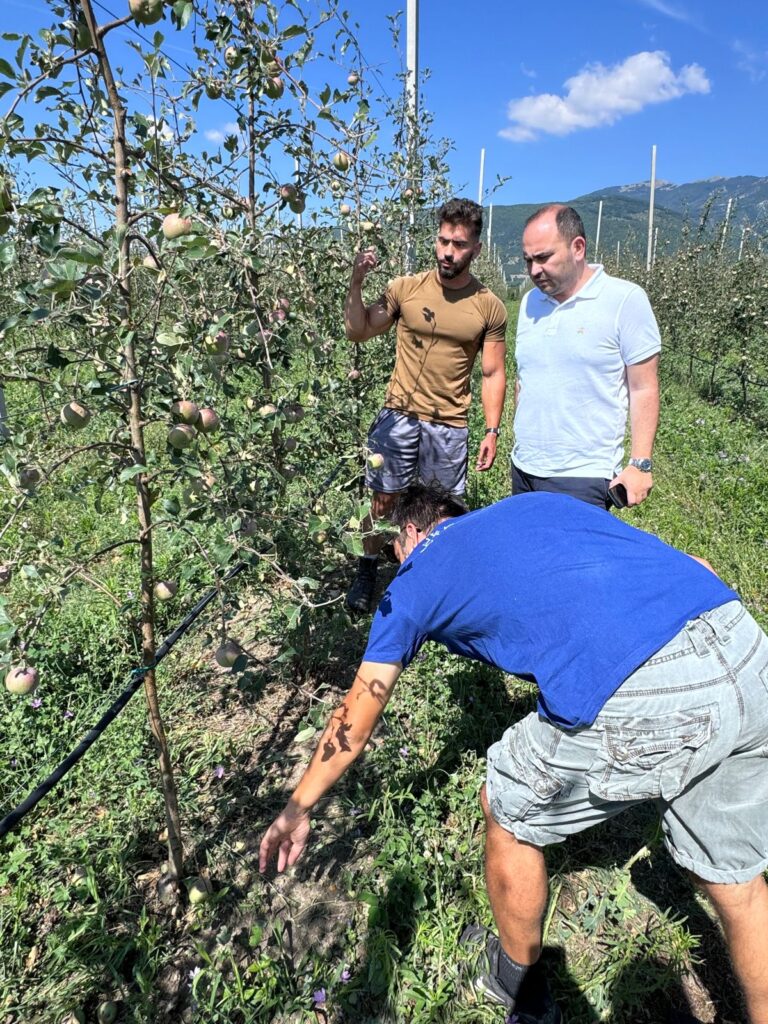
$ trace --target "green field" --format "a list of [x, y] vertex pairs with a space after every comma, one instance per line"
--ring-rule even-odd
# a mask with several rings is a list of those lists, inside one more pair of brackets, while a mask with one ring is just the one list
[[[474, 1004], [459, 974], [458, 936], [467, 921], [491, 922], [482, 875], [482, 822], [477, 799], [486, 748], [508, 724], [534, 706], [529, 686], [429, 647], [403, 678], [368, 752], [318, 810], [314, 838], [303, 861], [283, 877], [257, 875], [258, 839], [303, 766], [324, 718], [348, 685], [365, 642], [366, 624], [347, 620], [337, 598], [349, 570], [342, 551], [329, 550], [319, 595], [337, 601], [307, 623], [303, 654], [284, 659], [283, 623], [263, 620], [271, 607], [252, 575], [238, 582], [229, 616], [251, 657], [243, 671], [218, 669], [211, 659], [212, 616], [180, 644], [161, 669], [161, 690], [178, 777], [188, 877], [209, 877], [214, 892], [208, 902], [186, 909], [159, 901], [157, 885], [163, 870], [163, 818], [140, 695], [57, 790], [6, 839], [0, 877], [0, 924], [4, 936], [0, 1001], [7, 1021], [54, 1021], [76, 1006], [92, 1014], [100, 999], [119, 999], [124, 1021], [491, 1021], [501, 1014]], [[560, 997], [571, 1021], [663, 1021], [669, 1005], [693, 1005], [701, 1020], [739, 1020], [739, 1002], [713, 916], [663, 851], [653, 815], [634, 812], [548, 853], [552, 893], [545, 934]], [[765, 567], [768, 461], [764, 434], [722, 407], [705, 403], [665, 372], [655, 491], [647, 504], [626, 518], [694, 554], [705, 555], [767, 624], [768, 580]], [[45, 637], [60, 676], [37, 711], [18, 706], [7, 714], [3, 790], [9, 804], [63, 755], [121, 684], [135, 660], [108, 602], [96, 595], [65, 602]], [[88, 496], [74, 506], [41, 499], [33, 515], [53, 522], [72, 515], [72, 529], [98, 528]], [[478, 505], [507, 494], [506, 452], [488, 478], [473, 478], [468, 495]], [[205, 581], [192, 579], [167, 618], [177, 619]], [[115, 593], [129, 584], [118, 561], [100, 582]], [[173, 560], [172, 544], [159, 558]]]

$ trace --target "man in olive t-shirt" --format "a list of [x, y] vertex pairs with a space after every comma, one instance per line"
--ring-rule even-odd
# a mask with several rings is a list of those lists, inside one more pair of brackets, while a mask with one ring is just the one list
[[[345, 309], [346, 335], [356, 343], [383, 334], [396, 323], [396, 360], [383, 407], [369, 431], [368, 446], [374, 457], [366, 467], [366, 483], [372, 492], [372, 519], [386, 518], [398, 494], [418, 478], [426, 483], [437, 481], [448, 491], [461, 496], [465, 489], [467, 461], [467, 415], [471, 399], [470, 376], [477, 354], [482, 351], [482, 402], [487, 428], [477, 456], [476, 470], [483, 472], [493, 465], [506, 388], [505, 361], [506, 310], [502, 302], [469, 273], [471, 262], [481, 251], [482, 208], [468, 199], [452, 199], [438, 210], [437, 267], [414, 276], [396, 278], [377, 301], [366, 307], [362, 298], [362, 282], [378, 261], [372, 250], [356, 254]], [[380, 538], [364, 536], [364, 555], [359, 561], [357, 574], [347, 595], [347, 605], [356, 612], [369, 612], [375, 586]]]

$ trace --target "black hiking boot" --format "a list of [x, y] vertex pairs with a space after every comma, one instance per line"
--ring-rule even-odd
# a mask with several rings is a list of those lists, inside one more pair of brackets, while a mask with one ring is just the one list
[[346, 604], [351, 611], [360, 614], [365, 614], [370, 611], [375, 589], [378, 565], [378, 559], [362, 557], [358, 559], [357, 573], [346, 595]]
[[[564, 1019], [559, 1008], [552, 998], [545, 980], [542, 976], [544, 990], [537, 1000], [536, 1009], [516, 1005], [516, 1001], [503, 986], [499, 978], [499, 960], [502, 948], [498, 937], [488, 929], [477, 925], [467, 925], [459, 940], [459, 946], [475, 947], [467, 964], [473, 971], [471, 986], [477, 995], [503, 1006], [509, 1011], [505, 1024], [564, 1024]], [[524, 979], [521, 991], [526, 987]]]

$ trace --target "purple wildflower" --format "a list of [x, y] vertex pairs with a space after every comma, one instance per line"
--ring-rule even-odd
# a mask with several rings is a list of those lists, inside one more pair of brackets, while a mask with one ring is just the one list
[[216, 768], [214, 772], [216, 778], [221, 780], [224, 776], [225, 772], [224, 766], [220, 764]]
[[409, 755], [409, 750], [407, 746], [406, 746], [399, 748], [399, 754], [405, 759], [407, 759]]
[[67, 709], [63, 714], [63, 718], [66, 719], [70, 719], [74, 717], [74, 713], [71, 710]]
[[317, 1005], [325, 1003], [326, 999], [326, 989], [321, 987], [313, 993], [313, 999], [315, 1004]]
[[351, 972], [346, 968], [344, 968], [341, 973], [340, 978], [341, 982], [346, 984], [351, 978]]
[[31, 700], [29, 705], [34, 709], [39, 709], [42, 705], [43, 701], [41, 700], [43, 699], [38, 697]]

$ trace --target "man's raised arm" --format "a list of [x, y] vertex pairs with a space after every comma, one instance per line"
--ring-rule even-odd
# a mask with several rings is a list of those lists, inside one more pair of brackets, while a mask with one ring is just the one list
[[402, 669], [400, 664], [363, 662], [349, 691], [328, 722], [310, 763], [283, 810], [266, 832], [260, 844], [259, 869], [262, 873], [277, 852], [277, 870], [282, 871], [296, 862], [305, 848], [310, 833], [310, 811], [321, 797], [333, 786], [363, 750], [390, 697]]
[[362, 285], [366, 275], [377, 265], [377, 258], [374, 250], [367, 250], [355, 255], [350, 283], [347, 295], [344, 314], [346, 335], [349, 340], [360, 342], [381, 334], [388, 330], [393, 322], [385, 301], [381, 298], [366, 308], [362, 296]]

